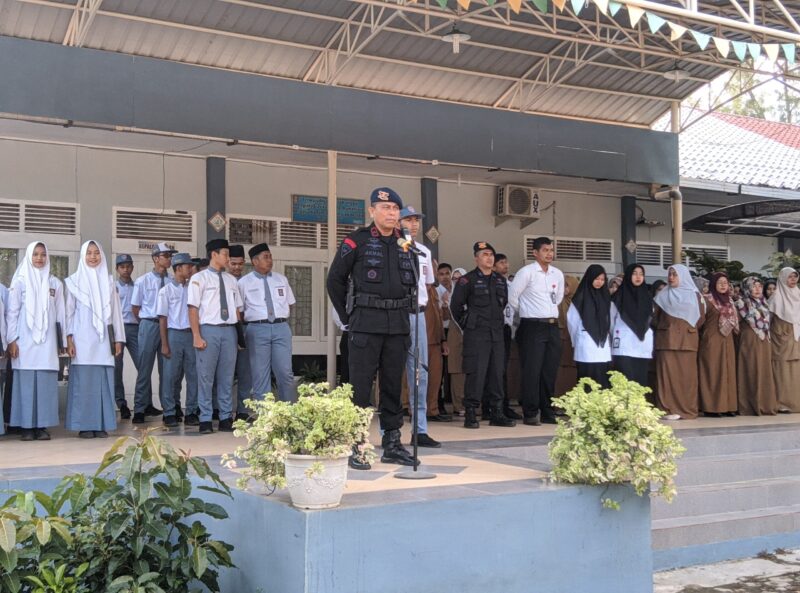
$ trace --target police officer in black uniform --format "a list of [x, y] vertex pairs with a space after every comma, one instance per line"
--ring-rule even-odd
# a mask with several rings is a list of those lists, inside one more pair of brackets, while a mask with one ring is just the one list
[[[402, 377], [410, 340], [409, 315], [413, 305], [412, 296], [416, 286], [414, 270], [417, 258], [398, 244], [400, 233], [397, 229], [402, 200], [394, 190], [385, 187], [374, 190], [371, 195], [369, 211], [374, 223], [352, 233], [344, 239], [330, 267], [327, 280], [328, 294], [342, 323], [348, 327], [349, 341], [350, 382], [353, 387], [355, 404], [364, 407], [370, 406], [370, 396], [376, 372], [380, 371], [380, 424], [383, 433], [381, 462], [413, 465], [413, 458], [401, 444], [400, 429], [403, 423], [401, 396]], [[349, 465], [355, 469], [371, 469], [355, 451]]]
[[466, 374], [465, 395], [465, 428], [479, 428], [477, 410], [485, 393], [490, 409], [490, 426], [515, 427], [515, 421], [505, 416], [503, 408], [504, 332], [504, 312], [508, 298], [508, 287], [505, 278], [493, 270], [495, 251], [491, 245], [485, 242], [476, 242], [473, 248], [477, 267], [460, 278], [454, 288], [450, 304], [452, 319], [456, 320], [463, 331], [463, 367]]

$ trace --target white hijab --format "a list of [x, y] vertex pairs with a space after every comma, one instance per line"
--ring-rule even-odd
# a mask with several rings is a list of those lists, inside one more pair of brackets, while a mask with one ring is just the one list
[[781, 270], [779, 275], [775, 293], [770, 298], [768, 302], [768, 306], [771, 312], [781, 319], [793, 325], [795, 341], [800, 341], [800, 287], [789, 288], [787, 284], [788, 279], [791, 274], [797, 274], [796, 270], [790, 267], [786, 267]]
[[26, 325], [30, 330], [34, 344], [42, 344], [46, 339], [49, 326], [50, 269], [49, 254], [43, 268], [39, 269], [35, 268], [32, 263], [33, 254], [37, 245], [42, 245], [47, 253], [46, 245], [40, 241], [34, 241], [27, 246], [24, 260], [18, 265], [11, 282], [12, 286], [20, 279], [25, 285], [25, 300], [24, 304]]
[[[110, 323], [111, 315], [111, 280], [103, 250], [99, 242], [91, 240], [84, 243], [81, 248], [80, 258], [77, 271], [66, 279], [65, 283], [67, 288], [74, 298], [88, 308], [92, 313], [92, 324], [99, 337], [103, 340], [106, 326]], [[86, 262], [86, 254], [91, 243], [96, 245], [100, 252], [101, 261], [97, 267], [92, 268]]]
[[695, 284], [688, 268], [681, 264], [676, 264], [669, 267], [677, 273], [679, 280], [679, 287], [673, 288], [669, 284], [654, 297], [655, 303], [670, 316], [686, 320], [691, 326], [695, 327], [701, 315], [699, 298], [700, 293]]

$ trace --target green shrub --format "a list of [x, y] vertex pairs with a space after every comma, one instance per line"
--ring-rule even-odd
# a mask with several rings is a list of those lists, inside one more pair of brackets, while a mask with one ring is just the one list
[[[549, 445], [549, 453], [553, 466], [551, 475], [556, 481], [597, 485], [631, 483], [640, 497], [652, 487], [651, 495], [660, 495], [670, 502], [676, 494], [674, 479], [677, 472], [676, 460], [686, 451], [670, 427], [659, 421], [665, 413], [653, 407], [644, 396], [651, 390], [629, 380], [621, 373], [611, 372], [611, 389], [603, 389], [592, 379], [582, 379], [575, 388], [563, 396], [553, 400], [553, 404], [564, 410], [566, 415], [557, 425], [555, 436]], [[604, 498], [604, 506], [618, 508], [618, 502]]]

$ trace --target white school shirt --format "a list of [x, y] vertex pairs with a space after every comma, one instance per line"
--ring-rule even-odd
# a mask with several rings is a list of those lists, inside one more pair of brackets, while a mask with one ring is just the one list
[[564, 276], [562, 272], [550, 264], [545, 273], [538, 262], [533, 262], [519, 270], [509, 288], [509, 303], [521, 318], [558, 318], [559, 314], [558, 307], [564, 297]]
[[423, 253], [418, 255], [419, 270], [418, 293], [419, 307], [427, 306], [428, 300], [427, 285], [435, 282], [432, 266], [432, 258], [430, 250], [421, 243], [415, 243], [415, 247]]
[[585, 330], [579, 313], [573, 304], [570, 304], [567, 315], [567, 321], [568, 329], [574, 349], [574, 361], [585, 363], [607, 362], [611, 361], [611, 357], [610, 338], [606, 340], [603, 346], [598, 346], [589, 333]]
[[[265, 320], [269, 318], [264, 289], [264, 276], [254, 271], [249, 273], [240, 279], [238, 285], [241, 295], [244, 318], [246, 322]], [[286, 277], [276, 272], [271, 272], [266, 276], [272, 300], [275, 318], [288, 318], [290, 314], [290, 306], [296, 303], [295, 297]]]
[[[114, 366], [115, 362], [111, 350], [111, 346], [109, 340], [108, 329], [104, 324], [103, 338], [101, 340], [92, 324], [93, 316], [91, 309], [76, 299], [71, 292], [66, 290], [66, 334], [72, 336], [76, 354], [70, 363], [74, 365], [83, 365]], [[111, 316], [110, 323], [113, 328], [115, 342], [125, 342], [125, 329], [119, 301], [113, 286], [113, 280], [109, 277], [111, 304]]]
[[190, 278], [187, 301], [188, 305], [198, 308], [200, 324], [221, 325], [235, 325], [238, 320], [237, 311], [241, 311], [242, 305], [240, 294], [235, 277], [225, 271], [221, 273], [224, 284], [228, 309], [228, 320], [222, 320], [220, 306], [220, 273], [210, 267], [194, 275]]
[[[146, 274], [136, 279], [132, 293], [131, 300], [131, 305], [139, 307], [139, 319], [157, 319], [157, 294], [161, 287], [161, 281], [162, 277], [154, 271], [151, 271]], [[164, 278], [164, 285], [171, 283], [172, 279], [165, 275]]]
[[173, 282], [159, 290], [157, 298], [157, 312], [159, 316], [167, 318], [167, 328], [174, 329], [182, 330], [190, 328], [188, 313], [188, 289], [189, 281], [184, 285]]
[[[12, 368], [19, 370], [42, 370], [59, 371], [58, 348], [66, 348], [66, 333], [64, 295], [63, 286], [60, 280], [51, 275], [49, 279], [50, 293], [48, 303], [49, 310], [47, 335], [45, 341], [40, 344], [35, 344], [26, 322], [24, 306], [25, 296], [25, 285], [23, 279], [18, 279], [11, 287], [9, 291], [9, 306], [6, 314], [7, 330], [7, 340], [16, 341], [19, 348], [19, 356], [12, 360]], [[56, 322], [62, 327], [62, 344], [57, 345]]]
[[117, 291], [123, 316], [123, 322], [126, 324], [138, 324], [139, 322], [137, 318], [133, 315], [132, 308], [132, 299], [135, 283], [125, 283], [117, 279], [116, 282]]
[[640, 339], [622, 318], [615, 304], [611, 302], [611, 318], [612, 356], [624, 356], [636, 358], [649, 359], [653, 358], [653, 330], [649, 327], [643, 340]]
[[[440, 284], [441, 285], [436, 286], [437, 294], [438, 292], [440, 302], [443, 307], [449, 308], [449, 303], [451, 296], [451, 292], [447, 288]], [[450, 319], [443, 319], [443, 326], [445, 329], [449, 328]]]

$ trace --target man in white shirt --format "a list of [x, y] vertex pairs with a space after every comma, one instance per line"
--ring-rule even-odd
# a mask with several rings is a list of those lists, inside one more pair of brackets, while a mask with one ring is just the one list
[[[414, 405], [417, 388], [415, 380], [415, 345], [418, 341], [418, 350], [419, 356], [418, 373], [417, 424], [417, 444], [422, 447], [441, 448], [441, 443], [428, 436], [427, 416], [428, 366], [429, 360], [426, 322], [424, 312], [428, 302], [427, 285], [432, 285], [435, 281], [430, 250], [420, 243], [413, 242], [414, 247], [420, 252], [417, 256], [419, 264], [419, 273], [417, 289], [418, 310], [410, 312], [410, 347], [406, 361], [406, 372], [410, 406]], [[407, 206], [401, 210], [399, 223], [403, 229], [407, 229], [411, 238], [415, 239], [421, 227], [423, 215], [412, 206]], [[415, 339], [418, 329], [419, 340]]]
[[524, 422], [528, 425], [538, 425], [542, 422], [553, 424], [557, 421], [551, 404], [561, 355], [561, 338], [558, 323], [558, 307], [564, 296], [564, 277], [562, 272], [551, 265], [555, 254], [553, 242], [548, 237], [538, 237], [533, 242], [533, 255], [536, 261], [522, 268], [516, 275], [509, 291], [509, 303], [520, 318], [520, 325], [516, 337], [520, 347], [521, 365], [521, 394]]
[[160, 330], [156, 308], [158, 291], [171, 281], [168, 275], [172, 255], [176, 251], [163, 242], [155, 244], [151, 254], [154, 266], [152, 271], [140, 277], [135, 281], [131, 300], [132, 313], [139, 322], [138, 333], [138, 371], [135, 391], [133, 423], [143, 423], [146, 416], [161, 416], [161, 411], [152, 405], [152, 371], [157, 359], [159, 375], [159, 398], [163, 397], [166, 389], [171, 387], [164, 382], [163, 367], [163, 358], [160, 352]]
[[[116, 285], [121, 307], [125, 332], [125, 343], [123, 347], [127, 348], [134, 365], [138, 370], [138, 336], [139, 326], [138, 319], [133, 315], [131, 300], [134, 287], [134, 283], [131, 277], [134, 268], [133, 259], [129, 254], [119, 254], [116, 258], [115, 264], [118, 277]], [[115, 357], [115, 398], [120, 414], [121, 419], [130, 419], [131, 413], [126, 401], [123, 377], [123, 368], [124, 351], [122, 355]]]
[[213, 434], [212, 415], [212, 390], [216, 379], [217, 394], [219, 409], [219, 431], [228, 432], [233, 431], [232, 410], [232, 389], [238, 345], [236, 326], [242, 306], [241, 298], [235, 278], [225, 271], [229, 257], [228, 241], [224, 239], [213, 239], [206, 244], [210, 264], [208, 268], [192, 276], [190, 281], [187, 301], [189, 308], [189, 320], [192, 331], [198, 375], [198, 403], [200, 411], [200, 434]]
[[181, 379], [185, 375], [187, 390], [184, 422], [187, 426], [200, 424], [195, 411], [197, 407], [197, 385], [196, 358], [188, 315], [188, 284], [194, 269], [190, 254], [178, 253], [172, 257], [172, 265], [174, 273], [174, 282], [166, 284], [158, 293], [157, 310], [160, 322], [161, 350], [164, 360], [165, 385], [174, 387], [162, 393], [162, 404], [164, 408], [164, 425], [171, 428], [178, 426], [179, 420], [174, 411], [180, 407]]
[[[292, 336], [288, 321], [291, 314], [291, 308], [296, 302], [293, 292], [286, 277], [272, 270], [274, 264], [271, 252], [266, 242], [252, 247], [249, 252], [254, 271], [241, 278], [238, 283], [243, 305], [243, 318], [246, 325], [245, 339], [247, 346], [246, 352], [249, 356], [253, 387], [252, 396], [257, 399], [263, 399], [266, 394], [272, 391], [271, 374], [275, 374], [278, 388], [277, 399], [293, 402], [296, 398], [296, 389], [292, 365]], [[246, 408], [240, 402], [239, 413], [247, 413]]]

